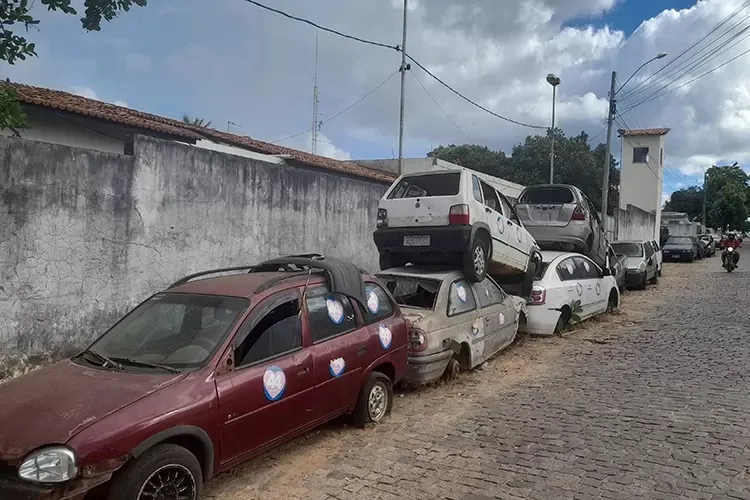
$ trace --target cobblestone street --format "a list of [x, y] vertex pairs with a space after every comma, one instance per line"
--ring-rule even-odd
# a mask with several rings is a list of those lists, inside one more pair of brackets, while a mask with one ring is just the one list
[[750, 498], [750, 378], [745, 373], [750, 355], [748, 255], [733, 275], [722, 271], [718, 256], [693, 264], [666, 264], [661, 282], [645, 291], [627, 293], [621, 313], [590, 322], [558, 339], [523, 339], [480, 370], [461, 376], [458, 380], [418, 390], [398, 390], [392, 416], [381, 426], [358, 430], [341, 424], [329, 425], [217, 478], [207, 486], [206, 497], [218, 500], [277, 499], [346, 499], [441, 498], [475, 500], [495, 498]]

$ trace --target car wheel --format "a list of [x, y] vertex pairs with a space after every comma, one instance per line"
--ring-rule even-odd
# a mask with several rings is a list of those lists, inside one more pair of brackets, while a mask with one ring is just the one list
[[571, 314], [570, 310], [565, 306], [564, 306], [557, 321], [554, 331], [554, 334], [560, 335], [565, 329], [568, 325], [570, 320]]
[[393, 398], [393, 388], [391, 380], [385, 375], [379, 372], [371, 372], [368, 376], [361, 392], [353, 417], [354, 425], [359, 427], [363, 427], [368, 423], [381, 423], [391, 411]]
[[489, 258], [489, 245], [482, 236], [476, 235], [473, 240], [469, 251], [464, 256], [464, 271], [470, 281], [477, 282], [481, 282], [486, 277], [487, 266]]
[[451, 380], [456, 378], [460, 373], [461, 369], [459, 361], [455, 358], [451, 358], [449, 361], [444, 373], [443, 376], [445, 380]]
[[641, 284], [639, 285], [639, 289], [642, 290], [646, 290], [648, 285], [648, 283], [647, 274], [644, 274], [644, 277]]
[[618, 301], [616, 292], [613, 289], [610, 293], [608, 301], [606, 313], [611, 313], [618, 309]]
[[521, 296], [525, 298], [530, 297], [533, 287], [534, 280], [538, 268], [538, 264], [542, 260], [540, 255], [534, 254], [529, 260], [528, 267], [524, 276], [521, 289]]
[[657, 284], [659, 280], [658, 272], [658, 270], [650, 280], [650, 284]]
[[144, 454], [128, 463], [121, 471], [117, 473], [111, 485], [107, 500], [150, 500], [164, 498], [179, 500], [198, 500], [201, 494], [203, 478], [201, 468], [197, 458], [188, 450], [180, 446], [172, 444], [161, 444], [147, 450]]
[[658, 272], [658, 277], [662, 277], [662, 267], [659, 267]]

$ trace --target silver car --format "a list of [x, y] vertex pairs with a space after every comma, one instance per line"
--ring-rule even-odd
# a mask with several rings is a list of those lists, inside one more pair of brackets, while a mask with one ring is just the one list
[[573, 251], [585, 254], [601, 267], [606, 266], [607, 245], [606, 232], [596, 209], [583, 192], [575, 186], [560, 184], [544, 184], [526, 187], [521, 193], [515, 207], [517, 213], [523, 224], [542, 250], [550, 250]]
[[658, 265], [655, 256], [655, 252], [649, 241], [617, 241], [612, 243], [613, 250], [619, 255], [627, 255], [626, 285], [628, 289], [636, 289], [645, 290], [649, 283], [654, 284], [658, 283]]
[[394, 296], [409, 326], [408, 357], [408, 369], [403, 381], [412, 384], [425, 384], [445, 376], [451, 378], [461, 371], [471, 370], [514, 342], [520, 323], [526, 319], [526, 302], [523, 298], [508, 295], [489, 277], [478, 283], [470, 282], [461, 271], [427, 270], [408, 266], [389, 270], [376, 275]]

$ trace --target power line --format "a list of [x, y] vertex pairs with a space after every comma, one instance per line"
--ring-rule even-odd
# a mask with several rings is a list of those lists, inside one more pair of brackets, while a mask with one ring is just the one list
[[[402, 48], [397, 45], [390, 45], [344, 33], [330, 28], [325, 27], [309, 20], [289, 14], [283, 11], [265, 5], [255, 0], [243, 0], [246, 2], [269, 11], [285, 17], [289, 19], [309, 25], [326, 32], [348, 39], [362, 43], [379, 47], [392, 49], [402, 53]], [[405, 57], [407, 58], [438, 82], [452, 92], [474, 106], [496, 117], [508, 122], [521, 126], [534, 129], [546, 129], [549, 127], [528, 124], [507, 117], [494, 112], [470, 99], [453, 88], [435, 75], [408, 53], [404, 53]]]
[[415, 72], [411, 72], [415, 79], [418, 83], [432, 100], [435, 104], [446, 117], [454, 126], [466, 139], [470, 143], [474, 143], [467, 135], [450, 116], [443, 108], [429, 91], [426, 87], [417, 76]]
[[740, 11], [750, 5], [750, 0], [749, 0], [728, 15], [714, 27], [675, 57], [661, 67], [647, 78], [641, 82], [631, 91], [625, 97], [632, 94], [635, 90], [644, 85], [662, 71], [678, 60], [687, 53], [717, 30], [730, 19], [737, 15]]
[[[319, 121], [319, 127], [331, 121], [345, 113], [363, 101], [386, 84], [390, 80], [400, 72], [397, 70], [375, 87], [351, 104], [326, 120]], [[277, 144], [302, 135], [307, 133], [313, 130], [313, 126], [301, 132], [272, 142], [272, 144]]]

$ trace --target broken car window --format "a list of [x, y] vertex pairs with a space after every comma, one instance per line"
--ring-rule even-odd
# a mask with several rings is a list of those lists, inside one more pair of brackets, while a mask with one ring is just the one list
[[438, 291], [440, 286], [440, 281], [413, 277], [386, 275], [378, 275], [378, 278], [383, 282], [394, 297], [399, 305], [403, 307], [432, 310], [434, 309]]

